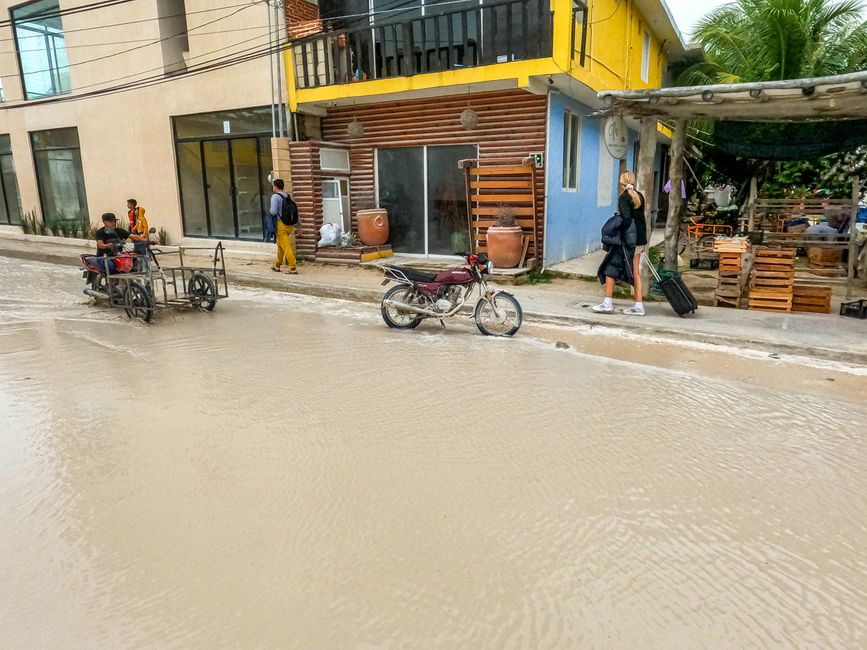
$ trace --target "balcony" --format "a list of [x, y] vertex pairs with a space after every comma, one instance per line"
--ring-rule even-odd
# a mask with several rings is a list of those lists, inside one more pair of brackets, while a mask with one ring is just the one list
[[551, 56], [553, 23], [549, 0], [499, 0], [482, 4], [468, 4], [459, 9], [436, 11], [437, 5], [415, 8], [419, 15], [401, 20], [381, 20], [373, 15], [363, 20], [366, 24], [347, 29], [330, 30], [305, 38], [293, 46], [296, 87], [302, 89], [447, 71]]

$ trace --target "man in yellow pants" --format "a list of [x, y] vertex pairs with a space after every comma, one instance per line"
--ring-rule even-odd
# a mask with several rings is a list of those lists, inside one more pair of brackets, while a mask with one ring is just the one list
[[285, 257], [289, 274], [297, 274], [293, 235], [300, 234], [300, 226], [297, 207], [288, 194], [284, 190], [285, 185], [283, 179], [275, 179], [273, 183], [273, 192], [270, 205], [270, 215], [276, 219], [276, 235], [277, 253], [275, 262], [271, 269], [279, 273]]

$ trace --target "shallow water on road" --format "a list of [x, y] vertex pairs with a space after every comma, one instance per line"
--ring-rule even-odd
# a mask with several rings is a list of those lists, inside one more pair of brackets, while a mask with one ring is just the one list
[[488, 340], [469, 327], [396, 332], [384, 328], [375, 307], [239, 290], [209, 313], [159, 314], [151, 327], [127, 322], [121, 312], [87, 305], [75, 270], [0, 258], [0, 639], [2, 647], [492, 647], [863, 647], [867, 641], [867, 451], [863, 442], [867, 407], [828, 395], [786, 392], [590, 356], [524, 338]]

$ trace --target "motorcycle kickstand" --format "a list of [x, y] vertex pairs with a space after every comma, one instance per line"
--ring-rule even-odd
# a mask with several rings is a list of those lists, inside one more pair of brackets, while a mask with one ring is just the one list
[[439, 319], [439, 321], [441, 325], [442, 329], [445, 329], [446, 327], [443, 319]]

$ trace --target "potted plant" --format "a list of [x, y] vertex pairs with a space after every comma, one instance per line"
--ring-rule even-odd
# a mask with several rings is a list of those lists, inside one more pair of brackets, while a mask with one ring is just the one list
[[511, 208], [507, 206], [500, 206], [497, 211], [497, 217], [496, 224], [488, 228], [486, 233], [487, 243], [487, 254], [495, 268], [514, 268], [519, 264], [523, 250], [523, 232], [517, 221]]
[[388, 240], [389, 233], [388, 212], [382, 208], [376, 208], [372, 195], [366, 195], [359, 199], [359, 205], [364, 207], [356, 213], [356, 220], [357, 234], [365, 246], [383, 246]]

